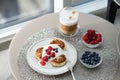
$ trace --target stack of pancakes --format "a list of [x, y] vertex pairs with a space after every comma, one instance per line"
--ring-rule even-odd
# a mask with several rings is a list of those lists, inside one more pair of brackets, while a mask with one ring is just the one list
[[[62, 53], [62, 54], [54, 58], [50, 61], [51, 65], [57, 67], [64, 66], [66, 64], [67, 60], [67, 59], [64, 53]], [[58, 45], [63, 51], [65, 48], [65, 44], [62, 40], [58, 39], [55, 39], [51, 40], [49, 44], [55, 44]], [[41, 48], [36, 49], [35, 56], [37, 60], [41, 60], [42, 58], [43, 51], [44, 47], [39, 47]]]

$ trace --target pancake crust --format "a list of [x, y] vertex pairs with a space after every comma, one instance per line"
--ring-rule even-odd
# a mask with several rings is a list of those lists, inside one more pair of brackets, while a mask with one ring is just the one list
[[50, 61], [52, 62], [50, 62], [52, 66], [59, 67], [64, 66], [66, 64], [67, 60], [66, 56], [63, 54], [59, 56], [52, 60]]
[[39, 60], [43, 57], [42, 56], [43, 47], [36, 49], [35, 56], [37, 60]]
[[53, 39], [55, 40], [50, 41], [50, 44], [56, 44], [63, 49], [65, 48], [65, 44], [62, 40], [58, 39]]

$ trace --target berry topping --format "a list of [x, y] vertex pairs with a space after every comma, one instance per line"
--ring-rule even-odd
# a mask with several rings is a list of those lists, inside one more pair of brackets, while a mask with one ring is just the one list
[[92, 45], [96, 44], [95, 41], [91, 41], [90, 44], [94, 44]]
[[100, 42], [102, 41], [102, 38], [97, 38], [97, 41]]
[[97, 37], [102, 37], [102, 35], [101, 34], [97, 34]]
[[45, 56], [41, 59], [47, 62], [48, 60], [48, 56]]
[[48, 50], [52, 51], [50, 50], [52, 50], [54, 49], [50, 46], [49, 45]]
[[40, 63], [42, 66], [46, 66], [44, 65], [46, 64], [44, 60], [41, 60]]
[[48, 59], [52, 58], [50, 57], [52, 56], [48, 56]]
[[92, 37], [94, 36], [96, 31], [92, 29], [90, 29], [87, 31], [89, 36]]
[[47, 52], [49, 50], [46, 49], [45, 51]]
[[53, 51], [57, 50], [55, 49], [57, 48], [53, 48]]
[[49, 50], [47, 50], [46, 54], [49, 55], [51, 54], [51, 51]]
[[50, 56], [53, 57], [55, 57], [55, 52], [51, 52]]
[[97, 44], [102, 41], [102, 36], [99, 32], [98, 34], [94, 29], [89, 29], [88, 31], [87, 29], [87, 33], [81, 38], [88, 44], [92, 44], [93, 45]]
[[88, 40], [88, 38], [86, 34], [84, 37], [83, 35], [83, 40], [86, 41]]
[[53, 48], [53, 52], [54, 50], [57, 54], [58, 52], [58, 48]]

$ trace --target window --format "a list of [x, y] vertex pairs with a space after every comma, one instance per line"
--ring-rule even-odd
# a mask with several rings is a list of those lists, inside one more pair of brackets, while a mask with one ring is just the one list
[[71, 6], [76, 10], [80, 12], [89, 13], [95, 11], [99, 9], [105, 8], [107, 4], [107, 0], [0, 0], [0, 43], [4, 42], [8, 40], [12, 39], [12, 38], [17, 31], [21, 29], [20, 28], [26, 24], [31, 20], [34, 18], [38, 17], [45, 14], [55, 12], [59, 12], [62, 8], [67, 6]]
[[23, 26], [28, 23], [31, 19], [38, 17], [45, 14], [53, 12], [54, 6], [53, 6], [54, 4], [54, 0], [0, 0], [0, 43], [7, 41], [12, 39], [12, 38], [18, 30], [20, 30], [22, 26]]
[[108, 0], [72, 0], [72, 5], [74, 8], [76, 10], [80, 12], [87, 13], [94, 13], [96, 11], [105, 9], [107, 6], [107, 4]]
[[86, 3], [93, 1], [95, 0], [72, 0], [72, 6], [75, 6]]
[[23, 22], [27, 20], [30, 20], [31, 19], [39, 16], [45, 14], [52, 12], [53, 12], [53, 0], [0, 0], [0, 29], [2, 29], [18, 23]]

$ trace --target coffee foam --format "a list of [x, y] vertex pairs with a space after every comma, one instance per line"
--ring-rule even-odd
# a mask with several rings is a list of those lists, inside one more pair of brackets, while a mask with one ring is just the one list
[[77, 24], [79, 16], [79, 13], [73, 10], [70, 10], [66, 9], [68, 10], [63, 9], [60, 13], [59, 20], [60, 18], [60, 22], [61, 24], [69, 26]]

